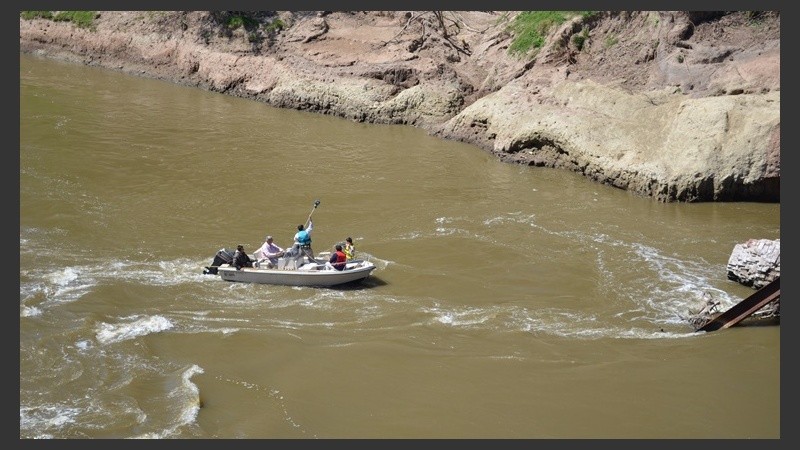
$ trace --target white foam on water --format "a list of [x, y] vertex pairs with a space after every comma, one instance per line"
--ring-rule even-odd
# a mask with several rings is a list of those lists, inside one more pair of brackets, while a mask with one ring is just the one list
[[59, 272], [53, 272], [49, 274], [49, 279], [54, 285], [61, 286], [67, 286], [72, 282], [78, 279], [78, 274], [75, 268], [68, 267]]
[[426, 311], [434, 316], [434, 321], [442, 324], [456, 326], [468, 326], [484, 324], [492, 320], [496, 315], [496, 310], [493, 308], [462, 308], [458, 310], [444, 310], [437, 308], [432, 308]]
[[[201, 282], [220, 282], [219, 277], [202, 274], [202, 262], [183, 259], [153, 263], [120, 259], [110, 261], [104, 260], [83, 265], [51, 268], [46, 267], [21, 271], [20, 291], [21, 317], [28, 317], [42, 314], [42, 305], [56, 305], [70, 303], [81, 299], [99, 286], [117, 283], [121, 280], [130, 283], [155, 286], [168, 286], [186, 284], [196, 285]], [[39, 302], [35, 305], [23, 305], [27, 302]]]
[[[39, 430], [47, 430], [60, 429], [67, 425], [76, 423], [76, 418], [80, 415], [81, 409], [64, 405], [42, 405], [34, 407], [29, 407], [20, 405], [20, 430], [30, 431]], [[47, 438], [49, 433], [40, 436]]]
[[42, 312], [39, 308], [22, 305], [20, 308], [20, 317], [30, 317], [39, 316], [43, 313]]
[[178, 373], [178, 379], [173, 388], [166, 395], [170, 400], [169, 404], [174, 406], [174, 421], [161, 430], [148, 432], [132, 437], [134, 439], [160, 439], [172, 437], [179, 437], [181, 428], [191, 424], [195, 422], [200, 410], [200, 398], [199, 387], [190, 380], [195, 375], [204, 373], [203, 369], [195, 364]]
[[[714, 282], [719, 283], [725, 268], [711, 264], [701, 258], [677, 257], [668, 249], [661, 249], [612, 237], [604, 232], [588, 233], [565, 230], [551, 230], [535, 223], [535, 216], [513, 213], [484, 220], [483, 224], [490, 227], [496, 224], [515, 223], [525, 223], [545, 234], [571, 240], [590, 252], [595, 252], [597, 267], [602, 275], [599, 281], [603, 289], [612, 291], [629, 303], [629, 309], [621, 309], [617, 317], [626, 315], [657, 325], [687, 325], [686, 316], [690, 310], [695, 310], [702, 305], [702, 293], [707, 293], [720, 302], [722, 310], [730, 308], [741, 300], [714, 286]], [[615, 258], [624, 258], [632, 273], [641, 272], [641, 282], [627, 280], [621, 283], [614, 281], [629, 274], [613, 273], [608, 249], [614, 249]], [[652, 337], [652, 331], [632, 332], [628, 330], [611, 330], [608, 336], [625, 337], [635, 336]], [[603, 333], [591, 330], [587, 333], [581, 331], [581, 335]], [[657, 336], [665, 336], [661, 332]]]
[[[82, 297], [92, 290], [97, 283], [91, 276], [84, 276], [84, 270], [80, 267], [67, 267], [54, 270], [30, 270], [21, 272], [20, 291], [21, 303], [36, 301], [60, 304], [72, 302]], [[22, 280], [23, 275], [27, 280]]]
[[148, 316], [126, 323], [111, 324], [107, 323], [101, 323], [97, 326], [96, 333], [97, 340], [102, 344], [108, 344], [123, 341], [150, 334], [170, 329], [174, 326], [170, 320], [162, 316]]
[[79, 267], [67, 267], [62, 269], [45, 274], [44, 280], [47, 284], [44, 289], [47, 301], [52, 301], [58, 303], [63, 303], [72, 302], [86, 295], [97, 284], [93, 277], [89, 276], [84, 276], [85, 271]]
[[218, 277], [206, 275], [202, 273], [203, 262], [186, 259], [180, 259], [152, 262], [128, 260], [115, 260], [112, 264], [102, 264], [95, 267], [95, 276], [113, 280], [122, 280], [150, 285], [169, 286], [185, 284], [193, 284], [206, 281], [219, 281]]

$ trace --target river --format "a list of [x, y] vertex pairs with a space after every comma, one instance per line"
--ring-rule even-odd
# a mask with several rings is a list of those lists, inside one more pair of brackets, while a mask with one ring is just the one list
[[[696, 333], [684, 318], [710, 295], [726, 309], [754, 292], [726, 278], [726, 263], [735, 245], [751, 239], [780, 239], [780, 204], [755, 203], [666, 204], [593, 182], [569, 171], [504, 164], [475, 146], [435, 138], [411, 127], [363, 124], [323, 115], [274, 108], [262, 103], [107, 70], [20, 54], [20, 439], [127, 438], [197, 439], [202, 438], [780, 438], [780, 326], [736, 327], [711, 333]], [[358, 255], [379, 266], [361, 285], [329, 289], [230, 283], [201, 272], [219, 249], [243, 244], [251, 254], [269, 233], [285, 248], [313, 210], [313, 247], [317, 253], [352, 235]]]

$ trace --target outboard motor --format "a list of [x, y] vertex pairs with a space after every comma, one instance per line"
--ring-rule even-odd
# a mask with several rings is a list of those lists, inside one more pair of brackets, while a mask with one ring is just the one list
[[210, 266], [206, 266], [204, 270], [203, 269], [203, 274], [211, 274], [215, 275], [218, 274], [218, 267], [223, 264], [231, 264], [233, 261], [234, 251], [222, 248], [218, 251], [215, 256]]

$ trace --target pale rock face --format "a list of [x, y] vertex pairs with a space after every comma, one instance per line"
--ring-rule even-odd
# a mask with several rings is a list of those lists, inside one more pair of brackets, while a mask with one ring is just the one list
[[[443, 11], [441, 23], [433, 11], [306, 12], [264, 11], [255, 14], [256, 28], [228, 30], [220, 11], [100, 11], [93, 30], [78, 29], [67, 22], [20, 19], [20, 50], [166, 80], [286, 107], [335, 115], [356, 121], [413, 125], [440, 137], [470, 142], [508, 162], [573, 170], [599, 182], [663, 201], [780, 201], [780, 17], [778, 13], [649, 11], [601, 12], [591, 18], [577, 17], [552, 30], [542, 48], [523, 56], [507, 52], [514, 35], [509, 29], [516, 11]], [[585, 36], [579, 48], [574, 40], [577, 35]]]
[[727, 275], [729, 279], [754, 288], [759, 289], [765, 286], [780, 276], [780, 240], [752, 239], [742, 244], [737, 244], [734, 248], [727, 264]]

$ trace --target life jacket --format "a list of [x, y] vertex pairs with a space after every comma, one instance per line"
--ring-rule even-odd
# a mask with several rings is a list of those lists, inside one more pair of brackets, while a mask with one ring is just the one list
[[297, 233], [297, 239], [299, 244], [302, 245], [308, 245], [311, 243], [311, 239], [309, 234], [307, 230], [302, 230]]
[[343, 250], [348, 260], [349, 259], [353, 259], [354, 255], [354, 246], [346, 246]]
[[335, 254], [337, 258], [335, 263], [333, 263], [334, 268], [338, 270], [344, 270], [344, 269], [346, 265], [346, 255], [341, 251], [336, 251]]

